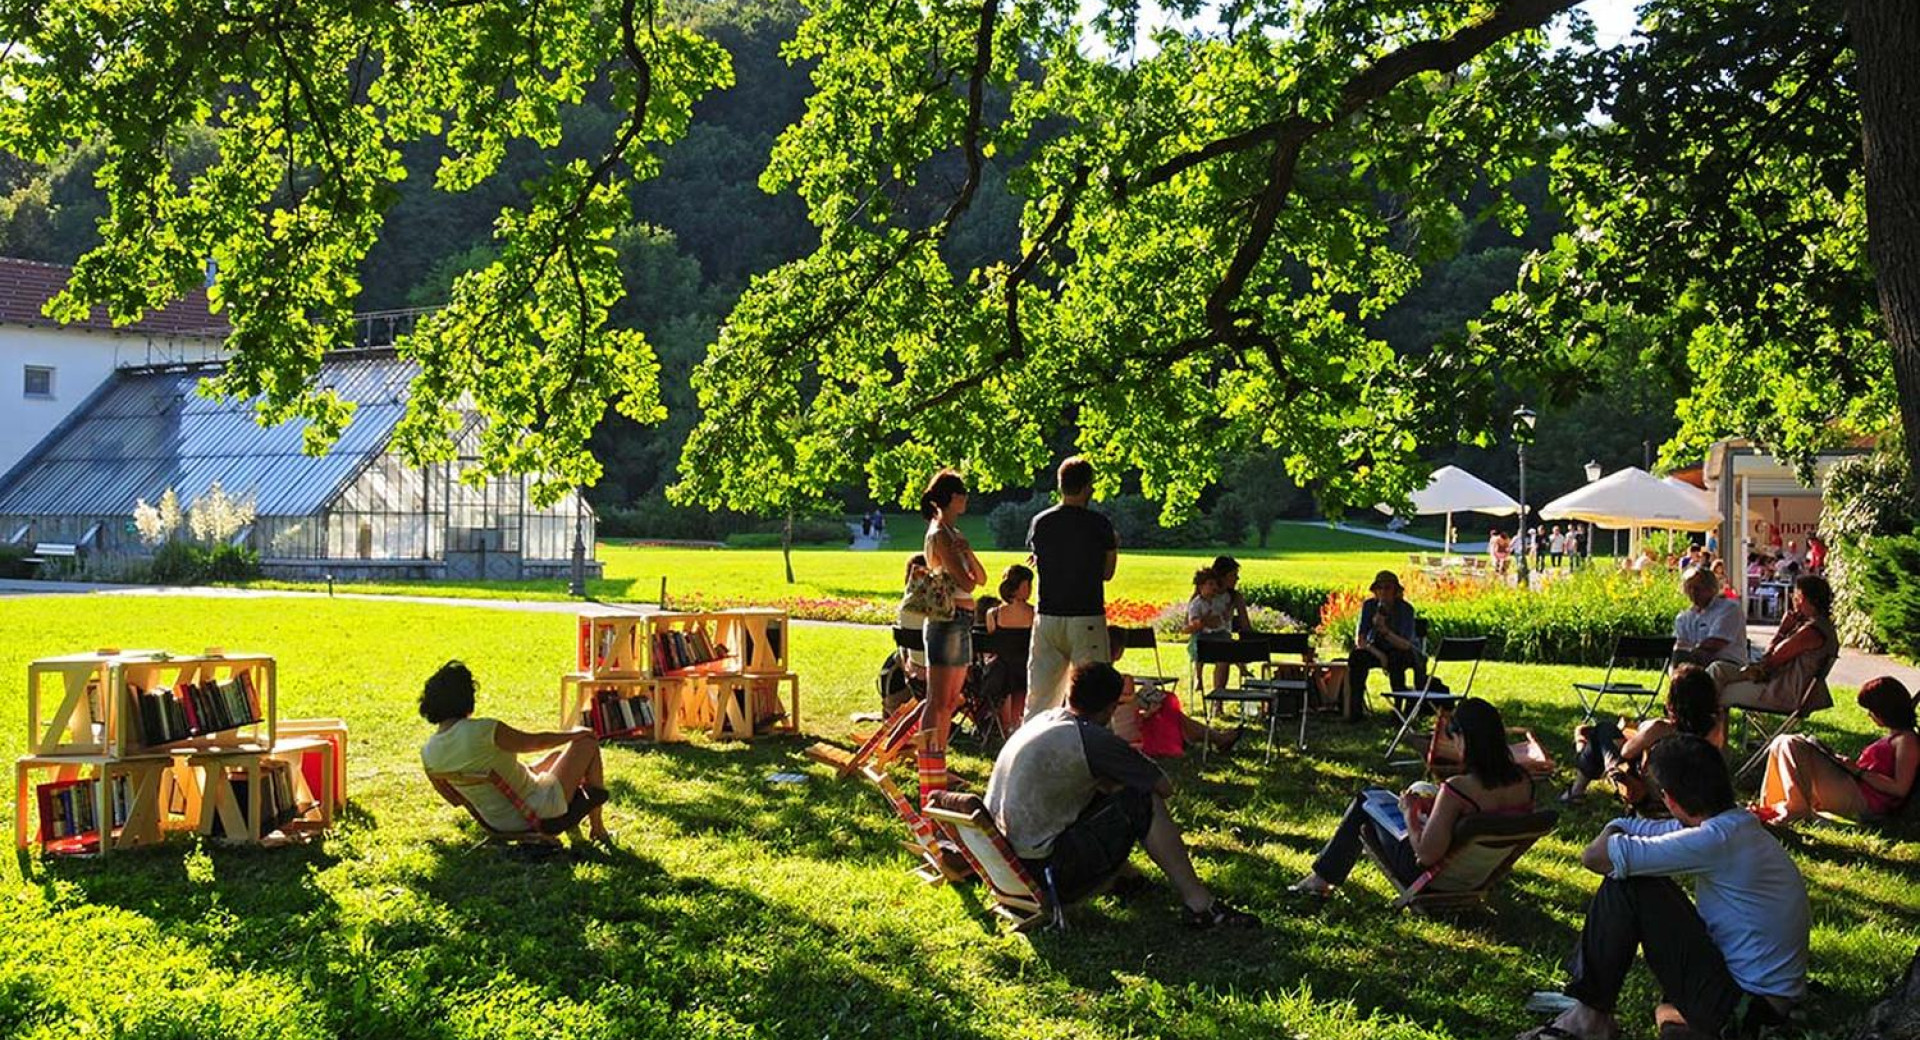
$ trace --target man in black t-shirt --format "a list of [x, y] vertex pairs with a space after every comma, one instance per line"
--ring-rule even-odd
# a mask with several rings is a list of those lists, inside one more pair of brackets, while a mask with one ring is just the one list
[[1192, 927], [1255, 926], [1257, 919], [1214, 898], [1195, 873], [1182, 836], [1165, 805], [1172, 788], [1163, 771], [1107, 728], [1124, 682], [1110, 664], [1094, 664], [1074, 669], [1067, 706], [1044, 713], [1016, 730], [998, 756], [983, 800], [1016, 855], [1039, 877], [1047, 879], [1060, 901], [1075, 902], [1126, 865], [1132, 847], [1139, 842], [1166, 874], [1184, 905], [1183, 922]]
[[1113, 577], [1117, 560], [1117, 536], [1108, 518], [1087, 508], [1092, 494], [1093, 468], [1085, 459], [1075, 455], [1062, 462], [1057, 472], [1061, 503], [1037, 515], [1030, 525], [1027, 542], [1037, 574], [1038, 600], [1028, 659], [1027, 720], [1062, 704], [1069, 670], [1076, 665], [1111, 662], [1111, 648], [1104, 608], [1104, 583]]

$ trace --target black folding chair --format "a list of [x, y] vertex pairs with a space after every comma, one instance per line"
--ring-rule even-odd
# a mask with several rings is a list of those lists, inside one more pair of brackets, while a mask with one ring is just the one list
[[[1825, 659], [1816, 673], [1808, 682], [1794, 706], [1784, 713], [1757, 706], [1728, 702], [1728, 709], [1738, 708], [1741, 712], [1741, 749], [1752, 745], [1755, 749], [1733, 776], [1737, 782], [1742, 780], [1765, 761], [1773, 741], [1797, 730], [1806, 717], [1812, 713], [1832, 706], [1833, 702], [1826, 679], [1838, 657], [1837, 651]], [[1778, 721], [1770, 725], [1763, 716], [1772, 716]]]
[[[1230, 703], [1239, 705], [1242, 714], [1250, 704], [1261, 706], [1267, 713], [1267, 741], [1263, 762], [1270, 762], [1281, 694], [1273, 690], [1248, 687], [1211, 690], [1204, 695], [1204, 718], [1210, 730], [1215, 713]], [[1239, 640], [1223, 638], [1198, 640], [1196, 658], [1203, 673], [1207, 665], [1220, 664], [1236, 665], [1265, 663], [1269, 658], [1269, 644], [1264, 636], [1253, 635]], [[1203, 769], [1206, 763], [1211, 740], [1203, 744]]]
[[[1245, 689], [1274, 692], [1276, 706], [1281, 703], [1298, 704], [1300, 717], [1297, 745], [1303, 752], [1307, 746], [1306, 737], [1307, 719], [1315, 691], [1315, 674], [1311, 659], [1314, 654], [1311, 633], [1264, 633], [1244, 637], [1263, 640], [1267, 645], [1269, 672], [1275, 664], [1297, 665], [1298, 675], [1282, 677], [1270, 674], [1265, 677], [1245, 680], [1242, 684]], [[1294, 658], [1289, 661], [1276, 661], [1272, 658], [1284, 656]]]
[[[989, 633], [983, 626], [973, 630], [974, 659], [962, 691], [963, 700], [961, 710], [971, 722], [976, 736], [983, 749], [1005, 740], [1007, 735], [999, 713], [1000, 705], [1010, 690], [1024, 688], [1026, 681], [1026, 665], [1032, 630], [1025, 628], [998, 629]], [[1019, 676], [1010, 674], [1016, 668]]]
[[[1394, 761], [1392, 755], [1405, 739], [1415, 721], [1424, 713], [1432, 712], [1438, 716], [1449, 712], [1470, 694], [1487, 641], [1486, 637], [1443, 637], [1435, 648], [1429, 660], [1425, 679], [1417, 689], [1388, 691], [1385, 696], [1401, 724], [1384, 753], [1389, 765], [1421, 764], [1424, 758]], [[1437, 691], [1433, 689], [1439, 664], [1448, 662], [1470, 663], [1466, 685], [1460, 690]]]
[[1122, 649], [1150, 649], [1154, 656], [1154, 670], [1152, 674], [1142, 674], [1130, 671], [1126, 673], [1138, 684], [1151, 685], [1160, 688], [1171, 688], [1177, 684], [1177, 677], [1167, 676], [1161, 660], [1157, 635], [1151, 627], [1127, 627], [1115, 626], [1110, 629], [1110, 634]]
[[[1673, 637], [1623, 636], [1618, 637], [1602, 683], [1572, 683], [1580, 700], [1584, 723], [1593, 723], [1607, 696], [1625, 697], [1632, 718], [1648, 718], [1658, 700], [1672, 662], [1676, 641]], [[1616, 672], [1653, 672], [1657, 678], [1650, 688], [1629, 676], [1616, 680]]]

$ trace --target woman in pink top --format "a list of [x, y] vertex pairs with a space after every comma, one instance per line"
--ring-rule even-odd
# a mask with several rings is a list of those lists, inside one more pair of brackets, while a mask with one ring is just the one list
[[1920, 735], [1916, 735], [1916, 715], [1912, 696], [1898, 680], [1884, 675], [1864, 684], [1856, 700], [1887, 733], [1864, 749], [1855, 761], [1844, 760], [1807, 737], [1796, 734], [1777, 738], [1770, 750], [1760, 800], [1753, 810], [1768, 822], [1788, 822], [1808, 818], [1818, 812], [1830, 812], [1843, 817], [1884, 816], [1900, 811], [1910, 795], [1920, 766]]

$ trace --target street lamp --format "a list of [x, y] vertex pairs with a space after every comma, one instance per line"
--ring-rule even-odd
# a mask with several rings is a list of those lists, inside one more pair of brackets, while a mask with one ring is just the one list
[[1526, 449], [1532, 438], [1538, 415], [1523, 404], [1512, 413], [1514, 437], [1517, 449], [1519, 478], [1519, 502], [1520, 506], [1517, 536], [1519, 547], [1518, 582], [1523, 588], [1529, 585], [1529, 559], [1527, 535]]
[[586, 551], [584, 541], [584, 512], [583, 497], [580, 489], [576, 487], [576, 520], [571, 558], [571, 577], [568, 593], [571, 597], [586, 598]]
[[[1583, 467], [1587, 480], [1590, 484], [1598, 480], [1602, 476], [1603, 468], [1601, 464], [1596, 461], [1590, 461]], [[1595, 526], [1590, 520], [1588, 534], [1585, 541], [1586, 556], [1589, 560], [1594, 550], [1594, 541], [1597, 535]]]

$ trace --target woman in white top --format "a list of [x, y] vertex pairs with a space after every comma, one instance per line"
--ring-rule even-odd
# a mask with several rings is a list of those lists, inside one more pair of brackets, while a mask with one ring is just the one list
[[950, 468], [935, 473], [920, 501], [921, 515], [929, 522], [923, 548], [930, 573], [945, 575], [952, 589], [954, 613], [950, 619], [927, 618], [922, 629], [928, 665], [928, 693], [922, 709], [919, 737], [918, 770], [922, 807], [929, 803], [933, 794], [947, 787], [946, 752], [953, 711], [959, 706], [964, 682], [973, 659], [971, 634], [975, 615], [973, 590], [985, 584], [987, 573], [956, 524], [969, 503], [965, 481]]
[[[601, 808], [607, 799], [599, 744], [590, 729], [580, 728], [564, 732], [526, 733], [491, 718], [473, 718], [476, 684], [466, 664], [454, 659], [441, 667], [425, 684], [418, 707], [423, 718], [439, 727], [422, 748], [422, 764], [429, 775], [494, 773], [541, 822], [540, 830], [552, 834], [573, 828], [583, 814], [589, 822], [592, 841], [609, 840]], [[528, 831], [530, 823], [505, 794], [489, 782], [460, 785], [467, 806], [440, 790], [455, 806], [472, 808], [490, 828], [501, 831]], [[551, 751], [530, 767], [520, 764], [518, 754]]]

